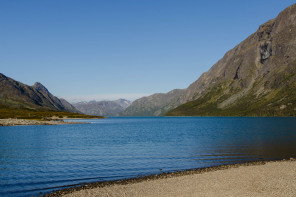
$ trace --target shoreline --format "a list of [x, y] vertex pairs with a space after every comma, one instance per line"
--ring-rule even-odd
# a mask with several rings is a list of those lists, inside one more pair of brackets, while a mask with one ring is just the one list
[[145, 176], [141, 176], [133, 178], [123, 179], [111, 181], [107, 181], [88, 183], [80, 183], [82, 184], [63, 186], [66, 187], [71, 187], [55, 191], [49, 193], [43, 194], [42, 197], [50, 197], [59, 196], [70, 195], [81, 192], [96, 189], [106, 188], [111, 187], [128, 186], [136, 184], [140, 184], [144, 182], [151, 182], [159, 180], [166, 180], [172, 178], [184, 177], [185, 178], [191, 176], [198, 175], [207, 174], [211, 172], [222, 172], [222, 173], [226, 170], [236, 169], [240, 167], [263, 166], [267, 164], [290, 162], [296, 164], [296, 159], [290, 158], [291, 159], [271, 160], [266, 160], [246, 162], [240, 163], [228, 164], [224, 164], [217, 166], [208, 167], [202, 168], [190, 169], [182, 171], [177, 170], [173, 172], [165, 172], [158, 174], [153, 174]]
[[66, 122], [61, 119], [62, 120], [42, 120], [24, 119], [0, 119], [0, 126], [16, 126], [33, 125], [57, 125], [74, 124], [89, 124], [85, 122]]

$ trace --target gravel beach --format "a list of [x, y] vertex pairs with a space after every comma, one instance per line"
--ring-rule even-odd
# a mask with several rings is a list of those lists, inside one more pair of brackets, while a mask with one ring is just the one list
[[[240, 164], [214, 168], [210, 168], [207, 170], [199, 170], [174, 176], [166, 175], [161, 178], [143, 179], [137, 182], [135, 181], [127, 181], [125, 184], [124, 181], [106, 186], [100, 186], [96, 188], [88, 189], [83, 189], [79, 191], [75, 191], [75, 189], [62, 196], [69, 197], [94, 196], [98, 197], [102, 196], [107, 197], [123, 196], [127, 197], [136, 196], [145, 196], [149, 197], [162, 196], [168, 197], [175, 196], [237, 196], [269, 196], [296, 196], [296, 163], [293, 158], [289, 161], [257, 162], [249, 164]], [[62, 193], [58, 193], [59, 197]]]
[[22, 119], [0, 119], [0, 126], [9, 126], [26, 125], [52, 125], [69, 124], [84, 124], [86, 123], [74, 122], [65, 122], [60, 120], [58, 121], [51, 120], [43, 121], [36, 120]]

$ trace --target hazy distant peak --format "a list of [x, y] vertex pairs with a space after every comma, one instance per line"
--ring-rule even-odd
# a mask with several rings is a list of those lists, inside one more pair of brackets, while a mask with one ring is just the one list
[[92, 101], [86, 102], [86, 101], [75, 103], [72, 104], [80, 111], [86, 114], [110, 116], [117, 116], [132, 103], [129, 101], [125, 99], [117, 99], [119, 100], [112, 101], [108, 100], [102, 101]]
[[132, 102], [128, 100], [120, 98], [120, 99], [113, 101], [118, 104], [125, 109], [129, 106], [130, 106]]

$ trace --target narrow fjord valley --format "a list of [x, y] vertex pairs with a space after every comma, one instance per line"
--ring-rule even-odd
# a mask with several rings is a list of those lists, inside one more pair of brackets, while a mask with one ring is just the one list
[[[27, 0], [16, 3], [11, 1], [0, 1], [0, 22], [2, 29], [0, 33], [1, 53], [0, 64], [7, 65], [0, 70], [0, 197], [41, 196], [113, 196], [117, 197], [152, 196], [296, 196], [296, 92], [296, 4], [286, 1], [218, 1], [173, 1], [169, 0], [149, 1], [49, 1]], [[185, 87], [193, 81], [186, 89], [175, 89], [166, 93], [150, 94], [154, 92], [165, 92], [174, 88]]]
[[224, 57], [215, 64], [209, 71], [202, 74], [198, 80], [193, 83], [186, 89], [173, 90], [165, 94], [156, 94], [136, 100], [121, 114], [125, 116], [159, 116], [163, 115], [170, 116], [295, 116], [296, 114], [296, 53], [296, 5], [294, 4], [283, 11], [275, 18], [260, 26], [258, 30], [238, 45], [226, 53]]
[[187, 89], [176, 89], [166, 93], [159, 93], [144, 97], [131, 102], [124, 99], [113, 101], [96, 101], [82, 102], [70, 104], [66, 100], [55, 97], [40, 83], [36, 83], [32, 86], [28, 86], [13, 80], [1, 74], [1, 109], [3, 110], [8, 107], [15, 109], [51, 110], [72, 112], [98, 116], [210, 116], [296, 116], [296, 95], [294, 90], [296, 86], [296, 58], [295, 54], [296, 48], [296, 6], [292, 5], [280, 13], [276, 18], [271, 20], [260, 26], [258, 30], [231, 50], [208, 71], [201, 75], [199, 79], [191, 84]]

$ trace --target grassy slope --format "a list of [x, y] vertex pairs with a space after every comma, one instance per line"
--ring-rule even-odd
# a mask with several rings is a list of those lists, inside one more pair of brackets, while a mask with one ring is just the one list
[[0, 119], [12, 118], [25, 119], [45, 119], [53, 117], [53, 116], [61, 118], [81, 118], [85, 119], [98, 118], [105, 118], [101, 116], [94, 116], [81, 114], [68, 112], [59, 111], [45, 110], [37, 110], [21, 108], [10, 108], [2, 105], [2, 107], [0, 104]]
[[231, 90], [225, 95], [225, 91], [227, 84], [222, 84], [216, 85], [208, 90], [206, 94], [198, 99], [184, 104], [172, 110], [165, 114], [167, 116], [296, 116], [296, 84], [295, 82], [288, 86], [282, 88], [274, 89], [267, 93], [257, 96], [252, 88], [247, 95], [246, 95], [237, 100], [230, 105], [222, 109], [218, 108], [218, 104], [229, 97], [239, 90]]

